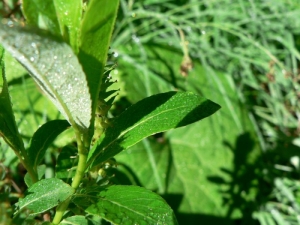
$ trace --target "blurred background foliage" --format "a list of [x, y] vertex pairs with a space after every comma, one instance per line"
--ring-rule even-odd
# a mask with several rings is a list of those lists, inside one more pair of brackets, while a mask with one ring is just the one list
[[[117, 63], [117, 67], [110, 75], [118, 81], [116, 85], [120, 92], [111, 114], [116, 116], [130, 105], [145, 97], [158, 93], [174, 90], [189, 91], [203, 95], [221, 105], [222, 109], [211, 117], [190, 126], [155, 135], [144, 140], [135, 146], [116, 157], [119, 166], [114, 172], [114, 183], [141, 185], [162, 195], [175, 211], [180, 224], [256, 224], [269, 225], [300, 224], [300, 175], [299, 171], [300, 149], [300, 81], [299, 64], [300, 54], [298, 50], [300, 46], [300, 3], [296, 0], [160, 0], [121, 0], [118, 19], [112, 41], [110, 63]], [[59, 114], [37, 88], [24, 69], [8, 55], [6, 55], [7, 76], [15, 114], [21, 132], [25, 140], [29, 141], [37, 127], [49, 120], [61, 118]], [[12, 212], [7, 209], [22, 195], [24, 188], [23, 180], [24, 172], [7, 146], [1, 141], [1, 153], [0, 211], [2, 222], [9, 219]], [[72, 131], [68, 131], [59, 138], [48, 152], [45, 162], [47, 166], [46, 177], [53, 176], [53, 164], [60, 148], [73, 141]], [[1, 16], [22, 20], [19, 1], [5, 0], [0, 3]]]

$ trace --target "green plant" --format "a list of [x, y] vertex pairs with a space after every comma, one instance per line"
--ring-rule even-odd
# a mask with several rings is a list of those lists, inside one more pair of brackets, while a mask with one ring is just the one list
[[[10, 21], [0, 24], [0, 42], [6, 51], [14, 57], [28, 70], [38, 86], [67, 120], [49, 120], [35, 131], [26, 149], [14, 117], [7, 86], [4, 50], [0, 49], [1, 74], [0, 79], [0, 134], [17, 156], [27, 171], [25, 182], [28, 187], [27, 194], [16, 203], [16, 213], [15, 218], [22, 219], [20, 215], [27, 208], [29, 216], [26, 221], [40, 219], [35, 215], [42, 214], [48, 218], [55, 214], [52, 220], [42, 224], [64, 224], [73, 223], [82, 224], [102, 218], [114, 224], [177, 224], [172, 210], [160, 196], [144, 188], [135, 186], [111, 185], [109, 169], [115, 166], [114, 156], [145, 138], [154, 134], [193, 123], [213, 114], [221, 107], [217, 104], [190, 92], [168, 92], [147, 97], [127, 109], [117, 117], [109, 119], [109, 110], [115, 97], [116, 91], [109, 89], [113, 84], [109, 76], [111, 68], [105, 68], [111, 36], [118, 8], [118, 1], [92, 0], [84, 3], [80, 0], [51, 1], [23, 0], [23, 13], [29, 26], [42, 28], [48, 32], [17, 25]], [[75, 135], [76, 144], [63, 146], [57, 158], [54, 177], [44, 179], [45, 171], [44, 159], [48, 148], [61, 133], [71, 128]]]
[[[299, 154], [299, 56], [300, 12], [299, 1], [263, 1], [202, 0], [164, 1], [164, 5], [159, 0], [138, 1], [129, 1], [123, 0], [121, 6], [123, 17], [118, 17], [112, 47], [119, 55], [120, 67], [117, 68], [127, 90], [126, 96], [132, 102], [136, 102], [140, 97], [171, 89], [192, 90], [213, 99], [223, 106], [219, 114], [223, 121], [218, 121], [217, 115], [199, 124], [199, 129], [206, 125], [217, 130], [225, 130], [222, 135], [201, 133], [200, 145], [191, 145], [193, 138], [191, 133], [198, 131], [196, 125], [180, 130], [169, 132], [164, 136], [168, 145], [168, 150], [173, 160], [170, 167], [175, 169], [166, 178], [161, 177], [161, 183], [168, 183], [161, 193], [170, 194], [182, 194], [182, 200], [178, 205], [178, 219], [182, 214], [185, 220], [190, 214], [194, 224], [197, 220], [208, 218], [208, 223], [216, 217], [225, 219], [214, 224], [234, 224], [238, 219], [249, 225], [249, 218], [253, 220], [253, 212], [262, 210], [264, 214], [271, 207], [263, 207], [268, 201], [273, 202], [272, 189], [279, 189], [275, 184], [276, 179], [288, 178], [295, 181], [299, 180], [299, 172], [287, 172], [291, 158]], [[130, 155], [125, 152], [117, 157], [119, 162], [137, 162], [128, 166], [135, 171], [139, 167], [142, 156], [138, 150], [144, 147], [140, 146], [132, 149]], [[179, 73], [180, 64], [184, 56], [183, 42], [188, 43], [189, 54], [194, 64], [194, 68], [185, 79]], [[158, 185], [143, 178], [147, 175], [146, 168], [138, 172], [137, 179], [146, 186], [155, 189]], [[157, 150], [157, 146], [153, 144], [156, 163], [160, 172], [165, 171], [160, 160], [164, 155]], [[199, 185], [184, 185], [194, 178], [201, 169]], [[245, 137], [245, 131], [249, 132], [253, 143], [248, 140], [240, 143], [240, 137]], [[231, 143], [232, 155], [226, 151], [227, 147], [222, 144], [224, 140]], [[205, 153], [197, 154], [198, 146], [205, 147]], [[185, 155], [179, 150], [183, 148], [190, 153]], [[184, 39], [178, 34], [180, 29], [184, 34]], [[207, 162], [214, 162], [212, 168]], [[142, 75], [136, 75], [137, 69]], [[260, 146], [255, 143], [258, 138]], [[198, 167], [190, 166], [198, 163]], [[254, 144], [253, 149], [247, 148]], [[149, 154], [144, 154], [146, 160]], [[192, 204], [199, 201], [202, 204]], [[184, 174], [183, 169], [189, 171]], [[196, 189], [198, 194], [193, 195]], [[250, 125], [247, 117], [251, 119]], [[219, 192], [213, 191], [219, 188]]]

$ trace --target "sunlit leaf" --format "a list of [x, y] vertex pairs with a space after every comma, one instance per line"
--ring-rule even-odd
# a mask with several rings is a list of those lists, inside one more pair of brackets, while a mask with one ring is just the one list
[[60, 30], [58, 18], [56, 14], [56, 11], [53, 0], [42, 0], [44, 1], [36, 0], [23, 0], [22, 2], [22, 6], [23, 12], [26, 18], [26, 22], [31, 25], [37, 27], [47, 30], [48, 30], [52, 33], [58, 35], [60, 34]]
[[32, 215], [44, 212], [56, 206], [61, 202], [65, 200], [69, 197], [74, 193], [74, 189], [70, 186], [59, 179], [55, 178], [48, 179], [44, 179], [34, 184], [28, 189], [27, 193], [24, 198], [20, 199], [18, 203], [16, 203], [17, 208], [19, 211], [26, 208], [32, 212]]
[[70, 44], [75, 52], [78, 53], [79, 31], [81, 23], [82, 9], [82, 0], [63, 0], [65, 1], [58, 0], [54, 0], [55, 9], [56, 9], [57, 18], [59, 22], [61, 33], [64, 38], [64, 40], [67, 40]]
[[114, 224], [139, 224], [143, 225], [150, 224], [164, 225], [165, 224], [172, 225], [176, 225], [177, 223], [176, 219], [172, 210], [164, 200], [158, 195], [144, 188], [136, 186], [119, 186], [111, 186], [107, 188], [98, 195], [98, 200], [96, 200], [96, 203], [90, 205], [86, 210], [87, 213], [98, 215]]
[[70, 217], [63, 219], [65, 220], [62, 220], [60, 224], [63, 225], [89, 225], [89, 221], [83, 216], [78, 215]]
[[113, 121], [115, 122], [110, 126], [93, 147], [89, 155], [89, 163], [97, 164], [106, 160], [138, 142], [144, 138], [156, 133], [183, 126], [193, 123], [211, 115], [219, 109], [219, 105], [211, 101], [190, 92], [168, 92], [166, 93], [158, 94], [144, 99], [129, 108]]
[[0, 24], [0, 41], [7, 50], [29, 71], [36, 82], [60, 111], [68, 120], [71, 124], [84, 130], [89, 127], [91, 118], [91, 100], [85, 76], [79, 63], [71, 48], [65, 43], [51, 37], [47, 34], [18, 27], [10, 27], [6, 25]]

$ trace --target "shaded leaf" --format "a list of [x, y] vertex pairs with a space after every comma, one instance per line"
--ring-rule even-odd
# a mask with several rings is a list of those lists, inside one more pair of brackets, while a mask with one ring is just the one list
[[29, 147], [27, 151], [28, 153], [29, 159], [34, 168], [35, 168], [41, 163], [44, 158], [45, 152], [55, 139], [56, 137], [70, 126], [68, 122], [64, 120], [54, 120], [46, 123], [41, 126], [34, 134], [31, 140], [30, 146]]
[[46, 34], [18, 27], [9, 27], [6, 25], [0, 24], [0, 41], [4, 46], [23, 66], [27, 68], [36, 82], [65, 117], [71, 124], [84, 130], [89, 127], [91, 118], [91, 100], [85, 76], [79, 63], [71, 48], [65, 43], [53, 38]]
[[[90, 0], [88, 6], [87, 10], [85, 13], [82, 21], [81, 32], [81, 43], [80, 48], [79, 59], [82, 65], [87, 78], [90, 89], [91, 96], [93, 103], [93, 112], [95, 112], [98, 98], [99, 90], [101, 83], [102, 75], [106, 62], [111, 36], [117, 14], [117, 11], [119, 3], [119, 0], [113, 0], [109, 1], [103, 0]], [[101, 13], [98, 11], [101, 10]]]
[[97, 203], [90, 205], [85, 211], [91, 214], [98, 215], [114, 224], [139, 224], [143, 225], [150, 224], [159, 224], [157, 225], [169, 224], [167, 225], [177, 224], [176, 219], [172, 210], [164, 200], [158, 195], [144, 188], [136, 186], [119, 186], [115, 185], [107, 188], [103, 191], [99, 193]]
[[218, 104], [199, 96], [189, 92], [168, 92], [166, 93], [158, 94], [144, 99], [129, 108], [118, 117], [114, 121], [111, 127], [107, 128], [105, 133], [97, 142], [90, 151], [88, 163], [98, 164], [114, 156], [123, 150], [133, 145], [146, 137], [156, 133], [183, 126], [196, 122], [216, 112], [220, 107]]
[[57, 159], [56, 167], [55, 168], [55, 177], [60, 179], [71, 178], [75, 175], [78, 159], [77, 155], [78, 153], [77, 149], [72, 146], [67, 146], [63, 147]]
[[16, 205], [19, 211], [25, 208], [33, 212], [30, 214], [32, 215], [44, 212], [56, 206], [61, 202], [65, 200], [69, 197], [74, 193], [74, 189], [70, 186], [59, 179], [55, 178], [48, 179], [44, 179], [32, 185], [28, 190], [26, 195], [24, 199], [19, 199], [19, 201]]

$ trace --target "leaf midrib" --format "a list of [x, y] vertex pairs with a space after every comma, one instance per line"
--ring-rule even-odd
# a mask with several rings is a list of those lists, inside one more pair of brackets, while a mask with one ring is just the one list
[[[113, 144], [123, 136], [130, 131], [142, 124], [147, 122], [147, 121], [160, 115], [167, 112], [175, 110], [182, 108], [184, 108], [187, 106], [178, 106], [180, 107], [165, 110], [152, 116], [150, 116], [141, 121], [137, 123], [120, 133], [120, 135], [109, 143], [98, 152], [93, 158], [94, 159], [96, 159], [99, 155]], [[99, 147], [101, 144], [100, 142], [100, 144]], [[129, 145], [128, 147], [130, 147]]]

